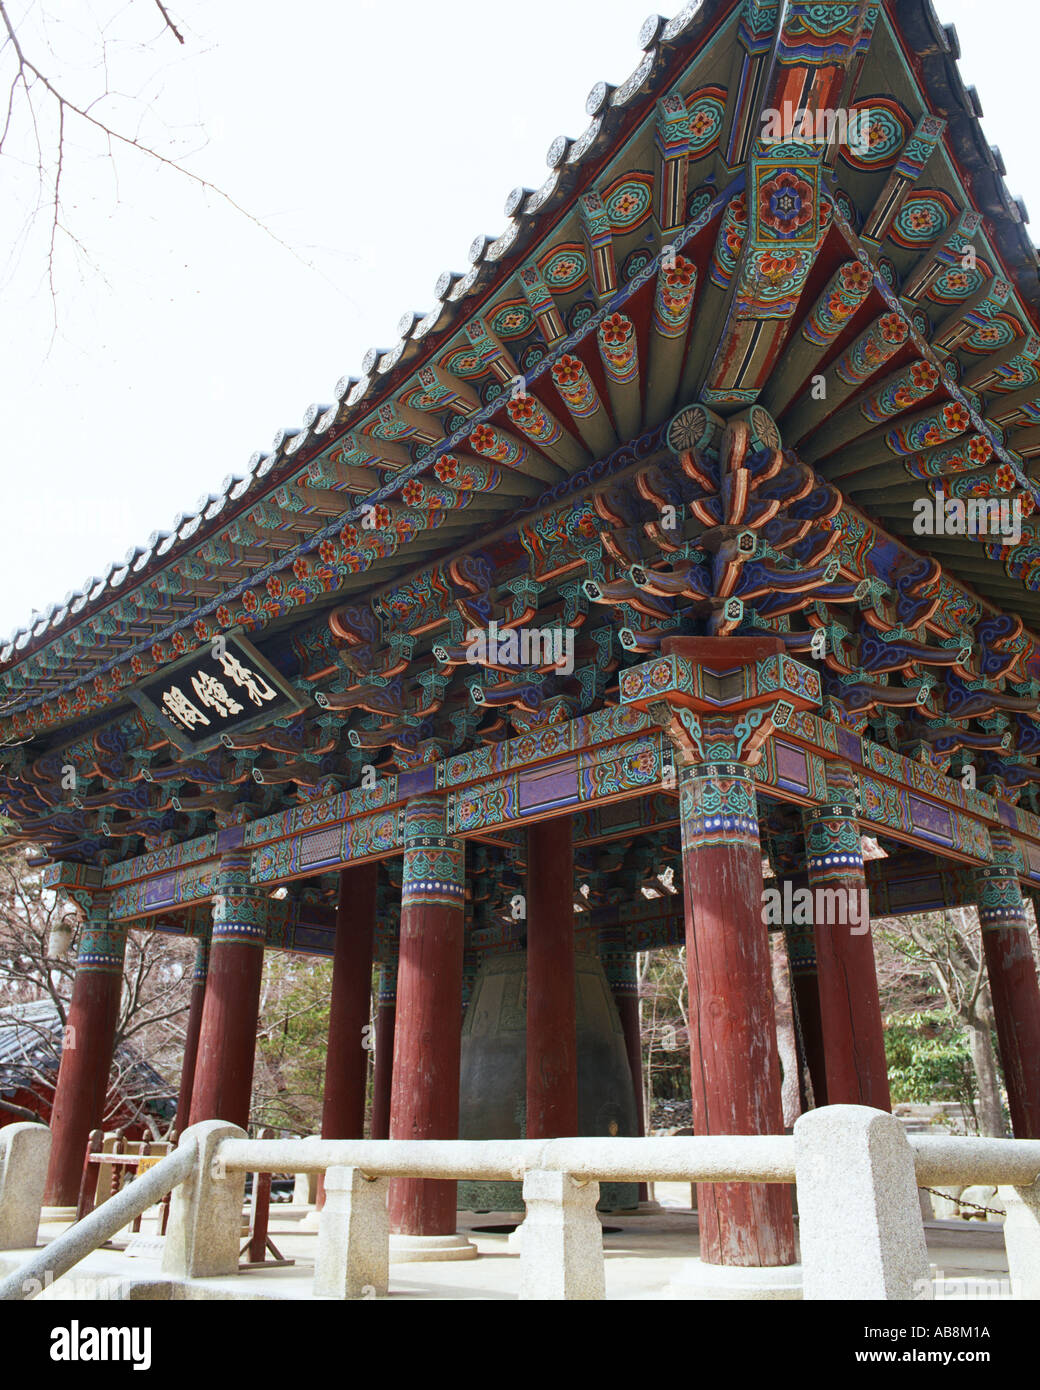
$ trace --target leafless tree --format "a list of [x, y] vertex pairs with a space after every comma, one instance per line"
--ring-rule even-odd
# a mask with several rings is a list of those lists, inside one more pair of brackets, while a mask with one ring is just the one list
[[971, 906], [876, 923], [879, 936], [910, 968], [910, 979], [930, 978], [938, 987], [949, 1013], [966, 1028], [977, 1085], [979, 1130], [983, 1135], [1002, 1136], [1005, 1132], [1001, 1098], [1000, 1072], [993, 1043], [994, 1020], [977, 911]]
[[[148, 108], [140, 99], [126, 98], [114, 88], [109, 56], [111, 29], [125, 23], [135, 3], [123, 6], [99, 28], [95, 64], [96, 90], [89, 100], [72, 95], [71, 87], [60, 74], [61, 66], [46, 40], [46, 12], [38, 0], [0, 0], [0, 94], [6, 85], [6, 103], [0, 95], [0, 159], [25, 160], [24, 145], [38, 177], [38, 199], [27, 220], [46, 214], [49, 226], [46, 272], [56, 327], [57, 323], [56, 257], [61, 237], [66, 239], [89, 261], [87, 249], [72, 229], [63, 201], [73, 132], [76, 128], [100, 141], [115, 169], [118, 153], [142, 156], [221, 200], [278, 243], [296, 255], [269, 227], [239, 204], [228, 192], [191, 169], [186, 163], [141, 136], [139, 128]], [[163, 0], [138, 0], [154, 9], [160, 27], [148, 46], [161, 65], [163, 41], [185, 46], [185, 36]]]
[[[22, 1040], [19, 1068], [33, 1077], [34, 1089], [49, 1098], [53, 1093], [74, 980], [76, 943], [82, 925], [78, 908], [59, 901], [43, 887], [41, 876], [26, 867], [22, 849], [0, 849], [0, 1006], [46, 1002], [51, 1008], [44, 1014], [19, 1018], [18, 1030]], [[127, 941], [123, 990], [115, 1037], [115, 1055], [106, 1104], [107, 1118], [119, 1111], [159, 1132], [150, 1107], [177, 1087], [191, 987], [193, 945], [156, 932], [129, 931]]]

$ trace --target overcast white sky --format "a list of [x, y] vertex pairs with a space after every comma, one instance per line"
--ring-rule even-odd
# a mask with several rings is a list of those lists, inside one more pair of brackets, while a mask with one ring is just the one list
[[[578, 135], [585, 128], [584, 97], [598, 78], [620, 83], [639, 60], [636, 38], [649, 0], [298, 0], [166, 1], [187, 40], [183, 48], [163, 32], [153, 0], [6, 0], [14, 16], [30, 9], [49, 16], [46, 32], [25, 28], [25, 51], [85, 104], [98, 95], [98, 17], [107, 22], [109, 85], [131, 98], [102, 108], [120, 129], [134, 129], [228, 192], [294, 249], [288, 251], [210, 194], [131, 152], [118, 151], [114, 162], [67, 117], [62, 219], [90, 254], [90, 265], [63, 235], [56, 250], [57, 334], [46, 274], [48, 209], [25, 226], [39, 183], [24, 129], [13, 132], [20, 161], [0, 159], [0, 410], [4, 511], [0, 564], [0, 638], [196, 504], [316, 401], [327, 402], [340, 375], [357, 374], [366, 348], [392, 346], [404, 311], [429, 309], [439, 272], [467, 268], [466, 251], [475, 234], [501, 232], [505, 195], [517, 183], [536, 188], [546, 176], [544, 154], [556, 134]], [[1040, 179], [1025, 99], [1035, 93], [1040, 8], [1031, 0], [936, 0], [939, 15], [959, 28], [963, 75], [981, 94], [987, 138], [1002, 148], [1012, 193], [1023, 195], [1040, 227]]]

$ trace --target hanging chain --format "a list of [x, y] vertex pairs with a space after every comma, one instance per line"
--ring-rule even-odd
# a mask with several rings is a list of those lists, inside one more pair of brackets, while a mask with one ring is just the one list
[[965, 1207], [978, 1211], [1003, 1217], [1007, 1214], [1003, 1211], [977, 1204], [958, 1197], [953, 1197], [949, 1193], [926, 1187], [921, 1189], [931, 1194]]

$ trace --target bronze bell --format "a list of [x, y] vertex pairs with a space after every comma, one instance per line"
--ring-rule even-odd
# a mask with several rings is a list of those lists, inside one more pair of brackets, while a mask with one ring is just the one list
[[[460, 1139], [518, 1139], [526, 1135], [526, 952], [493, 955], [483, 962], [475, 979], [462, 1030], [460, 1089]], [[578, 1134], [636, 1136], [636, 1101], [620, 1018], [600, 959], [590, 955], [575, 956], [578, 1094]], [[461, 1210], [524, 1212], [520, 1182], [459, 1181], [457, 1202]], [[607, 1212], [634, 1208], [639, 1200], [637, 1183], [603, 1183], [598, 1208]]]

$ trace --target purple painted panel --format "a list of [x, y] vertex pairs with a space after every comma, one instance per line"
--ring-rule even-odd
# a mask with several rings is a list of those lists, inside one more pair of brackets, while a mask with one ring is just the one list
[[898, 879], [891, 882], [888, 889], [889, 907], [894, 911], [898, 910], [907, 911], [915, 908], [919, 910], [940, 910], [945, 904], [941, 877], [937, 873], [918, 878]]
[[402, 798], [407, 798], [419, 794], [424, 794], [436, 790], [436, 764], [429, 764], [419, 769], [398, 775], [398, 795]]
[[911, 795], [909, 799], [909, 809], [913, 828], [940, 839], [945, 843], [952, 843], [953, 836], [951, 815], [948, 810]]
[[293, 933], [292, 942], [292, 949], [299, 952], [332, 956], [334, 946], [334, 930], [327, 928], [298, 925]]
[[578, 799], [578, 759], [572, 755], [556, 762], [519, 775], [518, 804], [521, 813], [529, 813], [576, 803]]
[[1016, 846], [1022, 855], [1026, 872], [1030, 878], [1040, 879], [1040, 848], [1035, 843], [1017, 839]]
[[837, 732], [837, 740], [839, 752], [846, 760], [858, 764], [862, 763], [861, 739], [851, 731], [838, 725]]
[[808, 765], [807, 755], [801, 750], [778, 739], [775, 741], [777, 774], [779, 785], [807, 793], [809, 788]]
[[174, 903], [179, 899], [177, 890], [179, 873], [172, 873], [159, 876], [146, 882], [142, 898], [143, 905], [152, 907]]
[[246, 826], [242, 825], [235, 825], [218, 831], [216, 845], [217, 853], [222, 854], [228, 851], [238, 848], [244, 843]]
[[1010, 828], [1017, 828], [1017, 819], [1014, 808], [1001, 800], [996, 800], [996, 807], [999, 820]]

